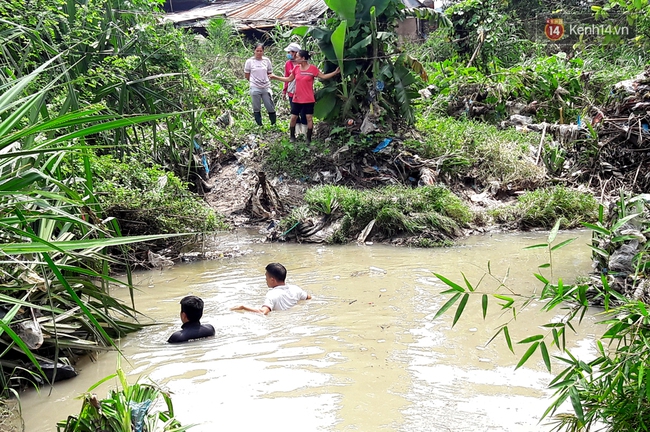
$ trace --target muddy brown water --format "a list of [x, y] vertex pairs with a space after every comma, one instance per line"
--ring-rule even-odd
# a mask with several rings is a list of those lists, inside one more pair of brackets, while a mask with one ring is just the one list
[[[120, 341], [125, 358], [118, 360], [132, 382], [147, 377], [171, 390], [177, 416], [184, 424], [195, 423], [197, 432], [241, 430], [294, 431], [546, 431], [551, 428], [538, 420], [551, 399], [546, 386], [552, 377], [537, 354], [521, 369], [514, 368], [525, 349], [516, 345], [517, 357], [511, 354], [502, 339], [485, 346], [497, 326], [509, 319], [493, 307], [486, 321], [481, 318], [480, 298], [471, 299], [464, 317], [451, 329], [453, 312], [434, 320], [434, 315], [447, 299], [439, 294], [446, 287], [432, 273], [436, 272], [462, 282], [461, 270], [472, 283], [482, 278], [489, 260], [493, 274], [503, 275], [509, 270], [508, 285], [524, 295], [542, 287], [531, 274], [548, 259], [542, 250], [526, 251], [522, 248], [545, 241], [546, 234], [497, 234], [467, 238], [452, 248], [432, 249], [398, 248], [384, 245], [338, 246], [254, 243], [254, 235], [219, 237], [217, 247], [237, 246], [247, 254], [235, 258], [178, 265], [166, 270], [137, 273], [136, 307], [161, 325], [149, 327]], [[116, 353], [104, 353], [94, 361], [86, 360], [79, 364], [80, 376], [47, 389], [21, 395], [26, 432], [55, 431], [55, 422], [79, 412], [80, 402], [77, 398], [93, 384], [116, 370], [118, 359]], [[229, 311], [229, 307], [240, 304], [259, 306], [265, 296], [264, 265], [275, 261], [284, 263], [289, 270], [288, 282], [299, 284], [315, 297], [287, 311], [273, 312], [268, 316]], [[178, 328], [179, 299], [190, 293], [202, 297], [206, 304], [203, 322], [212, 323], [217, 330], [215, 339], [169, 346], [165, 339]], [[557, 239], [579, 238], [554, 256], [554, 276], [569, 281], [591, 270], [587, 232], [563, 232]], [[534, 302], [511, 326], [514, 341], [543, 331], [539, 326], [562, 311], [550, 315], [539, 312], [542, 305]], [[597, 319], [589, 315], [569, 342], [575, 354], [589, 357], [592, 352]], [[94, 391], [102, 398], [115, 382], [110, 380]], [[127, 298], [125, 291], [116, 291], [116, 296]], [[485, 279], [486, 291], [495, 284]]]

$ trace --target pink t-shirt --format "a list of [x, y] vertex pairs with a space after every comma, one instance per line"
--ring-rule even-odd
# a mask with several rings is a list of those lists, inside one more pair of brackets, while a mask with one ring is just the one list
[[314, 80], [320, 73], [319, 69], [315, 66], [310, 64], [306, 71], [301, 70], [299, 65], [294, 68], [292, 73], [295, 77], [296, 87], [293, 99], [293, 103], [315, 103], [315, 99], [313, 87]]

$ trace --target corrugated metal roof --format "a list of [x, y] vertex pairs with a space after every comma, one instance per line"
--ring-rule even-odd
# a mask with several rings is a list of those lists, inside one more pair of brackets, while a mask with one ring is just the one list
[[[329, 9], [323, 0], [216, 0], [216, 3], [206, 6], [199, 7], [186, 11], [165, 14], [165, 19], [178, 25], [187, 26], [205, 26], [208, 20], [217, 16], [224, 16], [233, 20], [238, 29], [261, 28], [274, 27], [277, 23], [288, 25], [301, 25], [313, 23]], [[415, 2], [421, 6], [417, 0], [401, 0], [409, 7], [416, 7]]]
[[305, 22], [311, 22], [317, 20], [328, 8], [323, 0], [255, 0], [236, 9], [226, 15], [234, 20], [251, 21], [278, 21], [283, 22], [287, 21], [296, 22], [300, 21]]
[[229, 12], [247, 3], [250, 3], [256, 0], [218, 0], [209, 5], [197, 7], [189, 10], [169, 13], [165, 14], [164, 19], [172, 22], [176, 24], [197, 25], [203, 24], [210, 19], [219, 16], [224, 16]]

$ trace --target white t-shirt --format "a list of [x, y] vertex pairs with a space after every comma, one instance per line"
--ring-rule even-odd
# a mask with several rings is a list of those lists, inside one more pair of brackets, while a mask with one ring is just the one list
[[272, 73], [272, 64], [268, 57], [262, 57], [262, 60], [257, 60], [254, 56], [246, 60], [244, 68], [244, 72], [250, 74], [250, 84], [252, 87], [265, 88], [269, 88], [271, 84], [267, 74]]
[[307, 293], [299, 287], [295, 285], [286, 285], [281, 285], [271, 289], [267, 293], [263, 305], [269, 307], [271, 311], [280, 310], [286, 310], [296, 305], [299, 300], [307, 300]]

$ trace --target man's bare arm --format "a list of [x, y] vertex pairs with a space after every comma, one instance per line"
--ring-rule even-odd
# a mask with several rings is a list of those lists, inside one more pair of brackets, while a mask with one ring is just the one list
[[267, 306], [263, 306], [260, 308], [254, 308], [248, 307], [244, 305], [234, 307], [230, 309], [233, 311], [247, 311], [251, 312], [260, 313], [264, 315], [266, 315], [271, 311], [269, 307]]

